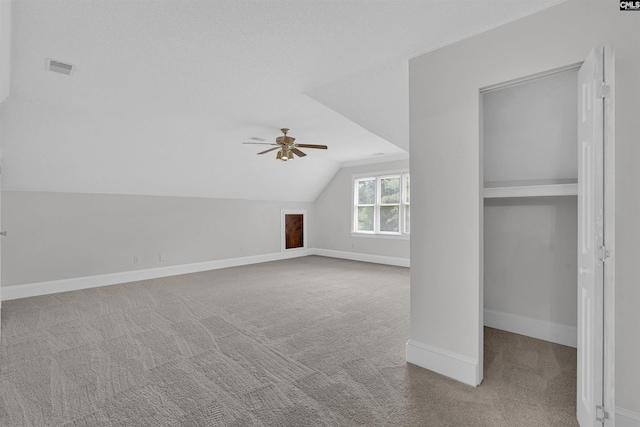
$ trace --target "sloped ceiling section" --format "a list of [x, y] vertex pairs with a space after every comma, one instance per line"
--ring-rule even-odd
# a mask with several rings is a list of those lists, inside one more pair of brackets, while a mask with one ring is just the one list
[[[11, 14], [11, 75], [10, 96], [0, 107], [0, 133], [3, 161], [3, 188], [19, 190], [313, 201], [343, 163], [372, 159], [377, 152], [393, 158], [408, 152], [408, 118], [406, 60], [414, 55], [549, 6], [559, 1], [395, 1], [325, 0], [291, 1], [186, 0], [138, 1], [13, 0]], [[289, 127], [299, 143], [329, 145], [329, 151], [307, 150], [308, 157], [285, 163], [274, 160], [275, 154], [255, 155], [267, 147], [241, 144], [253, 137], [273, 141], [283, 127]], [[75, 65], [70, 77], [45, 70], [47, 57]]]
[[307, 95], [320, 102], [378, 136], [409, 152], [409, 123], [408, 60], [395, 60], [367, 70], [332, 83], [326, 86], [309, 91]]

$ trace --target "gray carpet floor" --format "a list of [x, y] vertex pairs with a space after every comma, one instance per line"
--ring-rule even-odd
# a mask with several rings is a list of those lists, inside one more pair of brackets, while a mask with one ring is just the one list
[[0, 356], [0, 426], [470, 426], [575, 426], [575, 349], [492, 329], [485, 329], [485, 380], [480, 387], [471, 387], [404, 362], [409, 326], [409, 270], [402, 268], [314, 256], [3, 302]]

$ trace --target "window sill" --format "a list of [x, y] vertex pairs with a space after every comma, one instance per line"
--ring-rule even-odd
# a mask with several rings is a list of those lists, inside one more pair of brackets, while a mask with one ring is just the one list
[[400, 240], [410, 240], [410, 235], [406, 234], [379, 234], [373, 233], [355, 232], [351, 232], [351, 237], [377, 238], [385, 239]]

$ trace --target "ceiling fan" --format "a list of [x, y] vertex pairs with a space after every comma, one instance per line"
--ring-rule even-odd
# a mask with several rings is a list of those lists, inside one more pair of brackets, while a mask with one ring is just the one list
[[276, 155], [276, 159], [283, 161], [293, 160], [294, 154], [300, 157], [306, 156], [307, 155], [298, 148], [328, 149], [327, 145], [303, 144], [294, 144], [295, 138], [286, 135], [290, 129], [286, 128], [281, 128], [283, 136], [276, 137], [276, 143], [255, 142], [244, 142], [244, 144], [272, 145], [276, 147], [257, 153], [259, 155], [264, 154], [275, 150], [279, 150]]

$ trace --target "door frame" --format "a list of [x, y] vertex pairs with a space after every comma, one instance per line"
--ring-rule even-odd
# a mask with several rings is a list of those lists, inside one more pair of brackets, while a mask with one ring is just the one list
[[[307, 209], [281, 209], [281, 251], [284, 252], [303, 250], [307, 249], [307, 235], [308, 237], [307, 228]], [[286, 249], [286, 225], [285, 218], [287, 214], [303, 215], [303, 247], [294, 248]]]
[[604, 80], [609, 89], [604, 98], [603, 128], [604, 184], [604, 243], [609, 253], [604, 264], [604, 287], [603, 340], [604, 344], [603, 365], [603, 406], [609, 413], [604, 426], [615, 426], [615, 257], [615, 118], [615, 52], [611, 45], [604, 45]]

